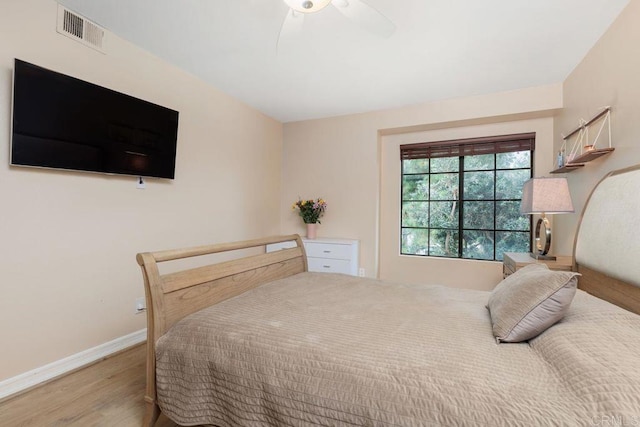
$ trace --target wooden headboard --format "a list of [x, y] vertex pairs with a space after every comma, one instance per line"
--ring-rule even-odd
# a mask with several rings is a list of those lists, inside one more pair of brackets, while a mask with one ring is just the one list
[[577, 231], [574, 247], [575, 270], [583, 274], [579, 279], [579, 288], [594, 295], [640, 315], [640, 165], [611, 172], [596, 185], [586, 202]]
[[[297, 235], [287, 235], [247, 241], [175, 250], [141, 253], [136, 256], [137, 262], [142, 267], [147, 307], [147, 382], [145, 399], [146, 405], [144, 426], [153, 426], [160, 413], [156, 400], [155, 365], [155, 343], [173, 324], [192, 313], [240, 294], [268, 282], [293, 275], [308, 270], [306, 255], [301, 238]], [[264, 253], [167, 274], [161, 275], [158, 267], [158, 263], [233, 251], [264, 247], [269, 244], [295, 240], [297, 247], [268, 253]]]

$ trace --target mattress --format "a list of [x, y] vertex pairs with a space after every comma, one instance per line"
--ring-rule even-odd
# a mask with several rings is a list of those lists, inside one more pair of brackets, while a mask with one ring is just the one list
[[640, 317], [579, 291], [565, 319], [528, 343], [497, 344], [492, 334], [490, 318], [486, 305], [490, 293], [438, 286], [410, 285], [327, 273], [304, 273], [272, 282], [184, 318], [159, 339], [156, 346], [157, 399], [162, 411], [179, 425], [258, 426], [439, 426], [596, 425], [610, 419], [622, 420], [629, 425], [640, 425]]

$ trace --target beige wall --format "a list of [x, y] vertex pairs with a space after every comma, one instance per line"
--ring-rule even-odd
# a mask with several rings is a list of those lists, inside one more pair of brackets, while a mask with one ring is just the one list
[[[548, 158], [550, 167], [552, 159], [550, 132], [552, 128], [548, 119], [562, 104], [561, 85], [552, 85], [509, 92], [449, 100], [393, 110], [285, 124], [284, 128], [282, 206], [282, 231], [304, 233], [302, 221], [289, 208], [299, 195], [304, 198], [323, 197], [328, 201], [328, 210], [318, 232], [320, 236], [354, 238], [361, 241], [360, 265], [365, 268], [367, 276], [378, 276], [378, 251], [394, 250], [399, 246], [388, 247], [389, 238], [380, 240], [383, 244], [379, 246], [380, 207], [381, 183], [389, 184], [383, 161], [387, 142], [403, 139], [390, 136], [429, 131], [439, 135], [465, 135], [474, 126], [492, 126], [476, 130], [488, 131], [510, 128], [514, 122], [544, 118], [536, 126], [545, 136], [540, 147], [542, 158]], [[384, 278], [395, 280], [416, 281], [423, 280], [428, 271], [430, 282], [470, 287], [476, 277], [485, 276], [480, 287], [489, 288], [497, 283], [502, 267], [497, 263], [454, 261], [442, 261], [436, 272], [428, 268], [428, 261], [406, 264], [397, 256], [396, 264], [392, 266], [385, 263]], [[460, 274], [450, 277], [452, 263]], [[527, 126], [517, 128], [532, 129]]]
[[[563, 86], [564, 96], [564, 108], [555, 122], [555, 142], [557, 151], [562, 141], [562, 136], [577, 126], [579, 118], [588, 119], [609, 104], [612, 108], [611, 121], [614, 152], [588, 164], [580, 170], [567, 174], [574, 204], [577, 213], [572, 215], [558, 215], [555, 221], [554, 235], [559, 253], [569, 254], [572, 252], [575, 230], [586, 199], [595, 185], [607, 172], [640, 163], [640, 127], [638, 127], [640, 116], [640, 56], [637, 51], [640, 44], [640, 2], [632, 1], [626, 8], [609, 29], [565, 81]], [[613, 240], [625, 236], [611, 236]], [[606, 242], [602, 242], [603, 250], [606, 250]], [[628, 189], [635, 192], [639, 189]]]
[[[4, 1], [0, 18], [0, 343], [0, 381], [146, 327], [144, 315], [134, 315], [134, 299], [144, 295], [141, 274], [134, 258], [137, 252], [257, 237], [280, 232], [280, 179], [282, 146], [282, 125], [214, 89], [188, 74], [114, 36], [109, 36], [106, 56], [55, 32], [56, 2], [49, 0]], [[174, 181], [148, 179], [146, 190], [136, 190], [135, 178], [9, 167], [11, 76], [15, 57], [178, 110], [180, 115], [176, 177]]]

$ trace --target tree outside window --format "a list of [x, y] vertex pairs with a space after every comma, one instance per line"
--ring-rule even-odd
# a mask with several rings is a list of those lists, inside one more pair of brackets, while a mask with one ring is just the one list
[[[483, 137], [481, 146], [470, 140], [452, 142], [450, 148], [445, 144], [433, 144], [437, 149], [407, 151], [412, 145], [402, 146], [401, 254], [489, 260], [503, 260], [503, 252], [528, 252], [531, 248], [531, 218], [519, 213], [523, 183], [532, 176], [533, 139], [529, 138], [530, 143], [507, 144], [502, 137], [495, 137], [499, 139], [491, 145]], [[484, 154], [468, 154], [475, 152], [495, 151]]]

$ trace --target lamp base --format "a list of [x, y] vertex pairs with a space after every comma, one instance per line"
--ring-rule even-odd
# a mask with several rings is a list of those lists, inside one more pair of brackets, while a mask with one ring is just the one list
[[[538, 221], [536, 226], [535, 235], [535, 246], [538, 252], [531, 253], [531, 256], [536, 259], [555, 260], [556, 258], [552, 256], [548, 255], [549, 250], [551, 245], [551, 230], [549, 222], [543, 212], [541, 217]], [[541, 228], [544, 228], [544, 247], [543, 245], [543, 241], [541, 237]]]
[[533, 252], [529, 255], [533, 258], [537, 260], [542, 260], [553, 261], [557, 260], [556, 256], [548, 255], [545, 254], [545, 255], [538, 253], [533, 253]]

